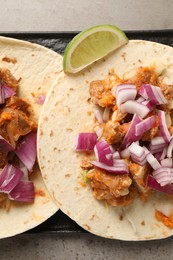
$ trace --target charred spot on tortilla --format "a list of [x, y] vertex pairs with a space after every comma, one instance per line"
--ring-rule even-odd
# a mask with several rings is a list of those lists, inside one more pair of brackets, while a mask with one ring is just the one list
[[46, 121], [48, 121], [48, 117], [46, 115], [44, 118], [44, 121], [48, 122]]
[[54, 134], [53, 130], [51, 130], [49, 134], [49, 135], [51, 138]]
[[121, 56], [122, 56], [123, 59], [126, 63], [126, 55], [127, 55], [125, 51]]
[[17, 63], [17, 59], [16, 58], [12, 58], [10, 57], [6, 56], [2, 58], [2, 61], [9, 63], [17, 64], [15, 63]]
[[145, 221], [142, 221], [141, 224], [143, 226], [145, 226]]
[[67, 178], [71, 177], [71, 174], [65, 174], [65, 178]]
[[119, 218], [121, 222], [124, 218], [125, 217], [121, 214]]

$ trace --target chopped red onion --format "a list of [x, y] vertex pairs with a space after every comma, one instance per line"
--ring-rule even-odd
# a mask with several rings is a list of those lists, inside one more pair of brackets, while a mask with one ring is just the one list
[[8, 196], [10, 200], [13, 200], [23, 202], [33, 202], [34, 200], [35, 195], [34, 186], [32, 181], [20, 181], [16, 186], [9, 194]]
[[135, 89], [136, 89], [136, 86], [133, 84], [120, 84], [116, 86], [115, 93], [116, 98], [120, 90]]
[[135, 128], [135, 134], [136, 136], [140, 136], [144, 134], [145, 132], [149, 130], [153, 127], [155, 126], [156, 120], [156, 116], [154, 115], [145, 119], [141, 122], [136, 125]]
[[103, 117], [101, 111], [99, 109], [95, 109], [94, 110], [93, 109], [94, 115], [98, 122], [101, 124], [103, 123]]
[[166, 143], [169, 143], [171, 138], [170, 134], [167, 127], [166, 121], [165, 112], [161, 110], [158, 110], [158, 114], [160, 129], [162, 135]]
[[116, 159], [120, 159], [120, 153], [117, 151], [116, 150], [113, 154], [113, 158]]
[[131, 114], [135, 114], [135, 113], [139, 115], [142, 118], [144, 118], [150, 111], [147, 106], [144, 105], [139, 103], [138, 102], [133, 100], [128, 100], [130, 101], [126, 101], [123, 105], [122, 103], [120, 107], [121, 112], [125, 113], [127, 112]]
[[153, 176], [161, 186], [164, 186], [171, 183], [172, 181], [173, 183], [173, 169], [168, 167], [161, 167], [161, 168], [155, 171], [152, 172]]
[[18, 144], [16, 149], [15, 152], [18, 157], [23, 163], [27, 168], [31, 172], [34, 165], [36, 158], [36, 140], [37, 134], [32, 132], [33, 133], [30, 133], [22, 139], [22, 141]]
[[127, 148], [126, 148], [120, 152], [120, 153], [121, 158], [125, 158], [123, 159], [128, 158], [130, 157], [130, 151], [128, 146]]
[[111, 109], [110, 107], [105, 107], [104, 111], [103, 112], [103, 121], [106, 122], [109, 120]]
[[144, 84], [140, 87], [139, 94], [142, 96], [147, 99], [151, 100], [153, 103], [153, 105], [166, 104], [167, 102], [167, 101], [164, 96], [160, 88], [160, 87], [155, 86], [147, 84]]
[[23, 175], [23, 172], [18, 168], [10, 164], [6, 164], [5, 166], [0, 173], [0, 192], [9, 193], [14, 189], [21, 179]]
[[[166, 159], [165, 158], [167, 154], [168, 147], [167, 146], [165, 147], [164, 148], [161, 155], [160, 160]], [[168, 156], [167, 155], [167, 157], [168, 157]]]
[[162, 167], [166, 167], [171, 168], [173, 167], [173, 159], [171, 158], [167, 158], [162, 160], [160, 161], [162, 162], [160, 162], [162, 166]]
[[153, 176], [149, 175], [147, 181], [147, 183], [148, 187], [149, 187], [155, 190], [168, 194], [173, 194], [173, 186], [172, 184], [168, 184], [162, 187], [156, 180]]
[[37, 104], [40, 104], [41, 105], [45, 102], [46, 96], [45, 94], [41, 94], [38, 98], [37, 100]]
[[167, 153], [167, 157], [170, 157], [168, 158], [172, 157], [173, 149], [173, 138], [172, 138], [168, 146]]
[[[158, 152], [154, 154], [155, 158], [159, 161], [161, 160], [162, 152]], [[151, 151], [151, 153], [152, 153], [152, 152]]]
[[3, 85], [4, 95], [5, 99], [9, 98], [10, 97], [15, 95], [17, 93], [14, 91], [15, 90], [6, 85]]
[[5, 103], [5, 99], [10, 97], [16, 94], [16, 93], [13, 89], [6, 85], [3, 85], [1, 82], [0, 84], [0, 104], [4, 104]]
[[144, 147], [144, 148], [146, 155], [147, 162], [149, 163], [154, 170], [156, 170], [160, 168], [161, 168], [161, 166], [157, 159], [150, 153], [146, 147]]
[[148, 96], [146, 90], [146, 85], [141, 85], [139, 90], [139, 94], [145, 99], [148, 99]]
[[123, 85], [118, 85], [116, 88], [116, 94], [115, 92], [117, 104], [118, 107], [123, 103], [129, 100], [134, 100], [136, 97], [137, 93], [136, 86], [131, 84], [121, 84]]
[[154, 108], [153, 102], [150, 100], [146, 100], [140, 103], [144, 105], [150, 110], [151, 112]]
[[113, 154], [108, 143], [104, 140], [100, 140], [102, 141], [97, 142], [94, 148], [94, 150], [97, 160], [102, 163], [109, 166], [113, 166]]
[[133, 161], [137, 163], [142, 166], [146, 163], [146, 156], [144, 148], [137, 144], [138, 143], [133, 142], [129, 147], [130, 153], [130, 155]]
[[6, 140], [0, 135], [0, 150], [3, 151], [7, 152], [15, 150], [14, 149], [14, 147]]
[[129, 128], [126, 134], [120, 147], [121, 150], [124, 150], [126, 148], [133, 142], [140, 140], [141, 136], [135, 136], [135, 126], [143, 120], [136, 114], [134, 114], [134, 115]]
[[141, 96], [135, 100], [139, 103], [141, 103], [147, 100]]
[[129, 170], [128, 172], [128, 167], [126, 165], [118, 166], [119, 167], [115, 166], [117, 167], [113, 166], [109, 166], [97, 161], [92, 161], [91, 164], [98, 168], [99, 168], [113, 174], [128, 174]]
[[79, 133], [77, 137], [76, 142], [75, 150], [80, 152], [83, 151], [93, 151], [95, 144], [96, 146], [97, 139], [97, 135], [94, 133]]

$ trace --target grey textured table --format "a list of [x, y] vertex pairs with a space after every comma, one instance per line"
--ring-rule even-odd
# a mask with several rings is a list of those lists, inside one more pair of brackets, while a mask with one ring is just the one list
[[[93, 1], [89, 0], [68, 0], [64, 1], [56, 0], [0, 0], [1, 11], [0, 20], [0, 31], [59, 31], [71, 31], [82, 30], [93, 25], [107, 23], [115, 24], [124, 30], [137, 30], [142, 29], [146, 30], [157, 29], [172, 29], [173, 21], [173, 0], [135, 0], [107, 0], [109, 1], [97, 0]], [[14, 237], [1, 240], [0, 247], [0, 259], [38, 259], [62, 260], [69, 259], [93, 259], [97, 260], [106, 259], [118, 259], [120, 260], [143, 259], [152, 260], [150, 259], [165, 260], [173, 259], [173, 255], [172, 251], [173, 245], [173, 238], [158, 241], [142, 242], [126, 242], [103, 239], [90, 234], [72, 234], [28, 234], [24, 234]]]

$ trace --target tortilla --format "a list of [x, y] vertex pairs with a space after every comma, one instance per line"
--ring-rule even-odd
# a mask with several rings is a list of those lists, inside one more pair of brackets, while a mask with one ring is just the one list
[[173, 48], [156, 43], [139, 40], [131, 40], [128, 44], [122, 47], [105, 58], [97, 62], [86, 70], [76, 75], [69, 75], [62, 72], [60, 76], [52, 87], [43, 108], [39, 122], [38, 143], [38, 157], [44, 180], [52, 196], [55, 200], [60, 209], [82, 227], [92, 233], [107, 238], [126, 240], [149, 240], [170, 237], [173, 233], [173, 229], [169, 229], [160, 222], [157, 221], [154, 215], [158, 204], [168, 204], [173, 208], [173, 204], [167, 201], [166, 197], [162, 194], [154, 195], [145, 203], [137, 199], [129, 207], [116, 207], [108, 206], [94, 198], [92, 191], [88, 184], [83, 188], [80, 183], [81, 177], [81, 170], [80, 165], [83, 155], [74, 151], [76, 137], [78, 133], [87, 131], [92, 126], [94, 121], [93, 108], [90, 102], [87, 102], [89, 95], [88, 87], [90, 81], [103, 79], [107, 76], [110, 69], [114, 68], [116, 74], [121, 77], [124, 73], [141, 66], [149, 66], [154, 62], [162, 62], [166, 68], [164, 72], [165, 83], [169, 84], [173, 82]]
[[[43, 106], [37, 103], [37, 98], [42, 94], [46, 94], [56, 78], [57, 78], [62, 68], [62, 57], [58, 54], [42, 46], [36, 44], [4, 37], [0, 37], [0, 67], [4, 68], [8, 68], [16, 79], [20, 79], [19, 96], [26, 99], [32, 106], [33, 110], [33, 118], [37, 121], [42, 107]], [[55, 213], [59, 209], [52, 200], [42, 179], [39, 168], [35, 167], [32, 175], [32, 179], [34, 183], [36, 194], [34, 204], [21, 203], [13, 202], [8, 212], [4, 209], [0, 209], [0, 239], [18, 234], [35, 227], [43, 222]]]

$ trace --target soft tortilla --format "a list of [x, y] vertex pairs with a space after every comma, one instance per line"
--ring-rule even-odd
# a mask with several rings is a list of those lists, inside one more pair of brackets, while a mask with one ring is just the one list
[[[33, 108], [33, 116], [37, 121], [42, 107], [42, 105], [37, 104], [37, 98], [42, 94], [46, 94], [56, 78], [57, 78], [62, 68], [62, 57], [58, 54], [42, 46], [36, 44], [4, 37], [0, 37], [0, 67], [8, 68], [17, 79], [21, 78], [20, 84], [19, 95], [21, 97], [27, 99]], [[43, 222], [55, 213], [59, 209], [52, 200], [42, 179], [39, 168], [35, 168], [31, 176], [37, 193], [34, 204], [12, 203], [9, 211], [7, 213], [4, 209], [0, 209], [0, 238], [3, 238], [15, 235], [35, 227]], [[8, 62], [1, 60], [5, 57], [12, 59], [16, 59], [16, 63]], [[39, 195], [39, 191], [42, 191], [41, 195]], [[33, 94], [34, 92], [36, 96], [34, 98]]]
[[94, 117], [92, 111], [92, 105], [88, 102], [89, 94], [88, 88], [89, 84], [92, 80], [104, 79], [108, 74], [109, 70], [113, 68], [117, 74], [121, 76], [126, 72], [134, 68], [141, 66], [149, 66], [154, 62], [161, 62], [166, 65], [165, 75], [165, 80], [168, 84], [173, 82], [173, 48], [152, 42], [137, 40], [133, 40], [103, 60], [96, 63], [84, 72], [77, 75], [69, 75], [62, 73], [55, 84], [52, 87], [43, 108], [39, 123], [38, 144], [38, 157], [44, 180], [52, 196], [61, 210], [85, 229], [94, 234], [108, 238], [127, 240], [147, 240], [164, 238], [173, 235], [173, 229], [168, 228], [154, 218], [154, 212], [159, 204], [167, 204], [173, 208], [173, 204], [162, 195], [152, 197], [148, 202], [144, 203], [137, 199], [130, 207], [115, 207], [107, 206], [102, 202], [97, 201], [93, 196], [90, 186], [82, 187], [80, 183], [81, 177], [81, 170], [80, 165], [83, 155], [74, 152], [75, 140], [78, 133], [92, 129]]

